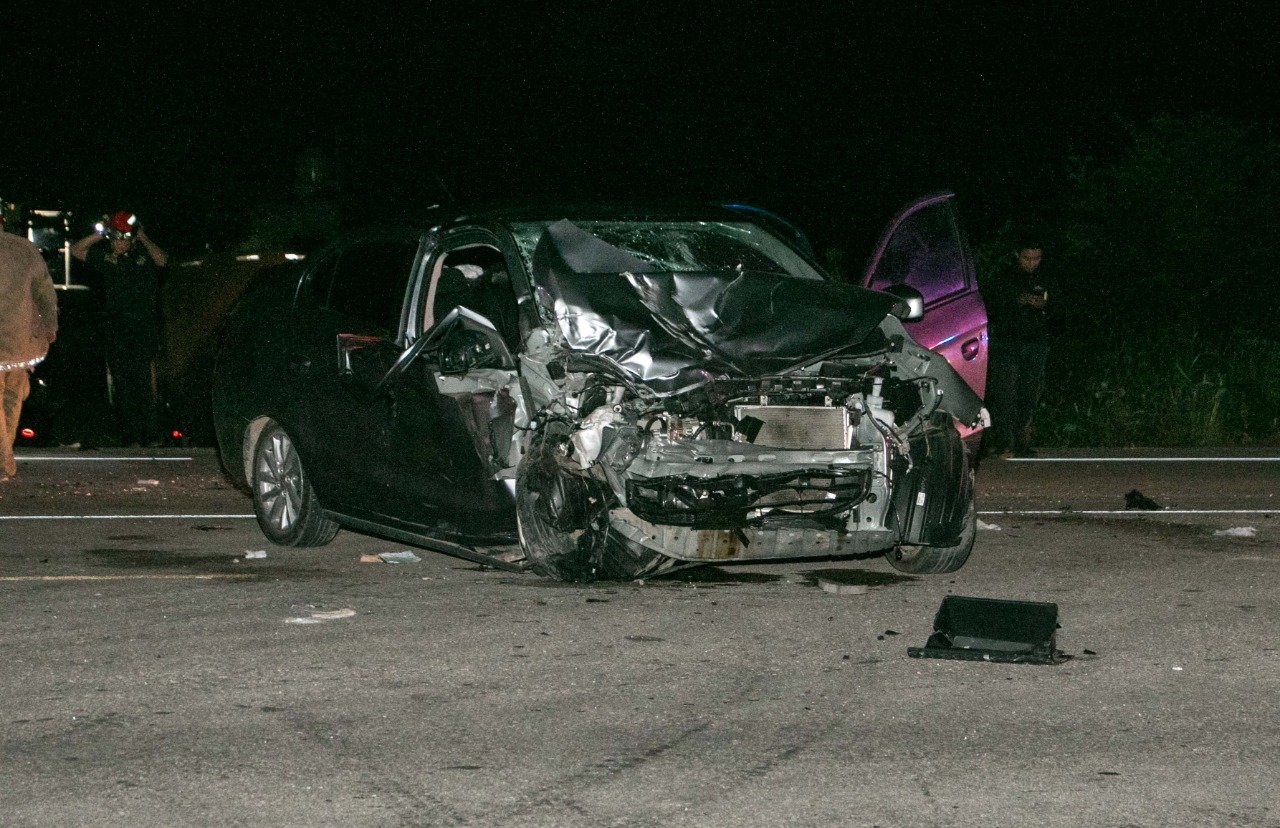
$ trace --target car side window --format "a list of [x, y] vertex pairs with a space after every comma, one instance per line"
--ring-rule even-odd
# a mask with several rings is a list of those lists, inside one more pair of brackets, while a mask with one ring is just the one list
[[924, 207], [905, 218], [893, 233], [869, 281], [870, 288], [882, 290], [892, 285], [906, 284], [920, 291], [927, 305], [968, 288], [968, 278], [962, 236], [949, 203], [941, 202]]
[[439, 323], [454, 307], [462, 306], [479, 314], [491, 322], [499, 332], [508, 348], [514, 351], [520, 340], [517, 302], [510, 276], [501, 253], [497, 248], [489, 245], [470, 245], [449, 251], [435, 261], [435, 275], [427, 299], [427, 319], [430, 324]]
[[[405, 294], [411, 276], [417, 249], [416, 243], [407, 241], [371, 241], [357, 243], [345, 249], [335, 261], [323, 263], [312, 279], [313, 296], [319, 304], [342, 314], [374, 324], [390, 332], [399, 327]], [[332, 272], [324, 271], [326, 265]]]

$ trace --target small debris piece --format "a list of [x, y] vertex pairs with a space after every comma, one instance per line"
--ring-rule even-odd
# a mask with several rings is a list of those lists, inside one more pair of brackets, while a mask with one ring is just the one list
[[138, 486], [159, 486], [160, 481], [156, 479], [140, 479], [136, 481]]
[[412, 552], [406, 551], [387, 553], [382, 553], [376, 556], [386, 563], [396, 564], [416, 563], [421, 561], [421, 558]]
[[247, 560], [254, 559], [265, 559], [267, 556], [265, 550], [246, 550], [243, 555], [243, 558]]
[[310, 612], [308, 616], [296, 617], [286, 619], [284, 623], [298, 625], [313, 625], [322, 623], [329, 620], [335, 620], [353, 617], [357, 614], [353, 609], [346, 608], [342, 609], [329, 611], [316, 611]]
[[353, 617], [357, 614], [354, 609], [347, 608], [328, 611], [316, 611], [310, 613], [310, 617], [319, 620], [334, 620]]
[[1252, 527], [1236, 527], [1217, 531], [1212, 534], [1217, 537], [1234, 537], [1251, 538], [1256, 536], [1257, 532], [1256, 528]]
[[361, 553], [359, 560], [360, 563], [382, 563], [383, 561], [379, 555], [370, 553]]
[[824, 592], [841, 595], [849, 595], [866, 594], [868, 591], [868, 586], [864, 584], [853, 584], [839, 583], [831, 580], [820, 578], [817, 582]]
[[1139, 490], [1134, 489], [1125, 494], [1125, 508], [1132, 510], [1155, 511], [1163, 509], [1161, 505], [1142, 494]]
[[978, 530], [985, 531], [1002, 531], [1002, 529], [999, 525], [987, 523], [978, 518], [976, 527]]

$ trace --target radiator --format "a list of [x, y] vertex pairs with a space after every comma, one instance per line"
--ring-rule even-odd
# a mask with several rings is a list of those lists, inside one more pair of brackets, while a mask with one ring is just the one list
[[844, 407], [760, 406], [737, 406], [734, 413], [737, 418], [753, 417], [764, 423], [754, 441], [754, 445], [779, 448], [821, 450], [840, 450], [849, 448], [851, 436], [849, 413]]

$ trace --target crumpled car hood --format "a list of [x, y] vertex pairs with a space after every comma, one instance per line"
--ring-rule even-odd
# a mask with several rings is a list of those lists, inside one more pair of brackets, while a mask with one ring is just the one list
[[863, 342], [877, 329], [896, 301], [892, 296], [848, 285], [758, 272], [660, 272], [651, 264], [588, 233], [565, 219], [549, 226], [534, 251], [532, 271], [539, 302], [552, 313], [569, 350], [606, 359], [660, 393], [673, 393], [718, 378], [777, 374]]

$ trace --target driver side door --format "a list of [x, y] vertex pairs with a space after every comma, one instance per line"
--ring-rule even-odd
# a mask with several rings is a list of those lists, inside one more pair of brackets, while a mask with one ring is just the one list
[[407, 234], [354, 240], [329, 254], [312, 272], [298, 300], [303, 311], [295, 319], [298, 348], [290, 362], [300, 379], [294, 404], [299, 412], [296, 430], [318, 496], [327, 509], [354, 517], [377, 520], [403, 515], [417, 523], [429, 523], [435, 493], [447, 483], [438, 472], [443, 466], [431, 453], [439, 444], [426, 438], [415, 452], [421, 465], [409, 495], [400, 472], [401, 437], [396, 426], [400, 408], [407, 402], [422, 409], [414, 414], [426, 434], [439, 430], [429, 423], [440, 416], [430, 375], [414, 378], [424, 387], [413, 389], [406, 383], [389, 384], [385, 380], [402, 360], [406, 298], [418, 263], [418, 237]]

